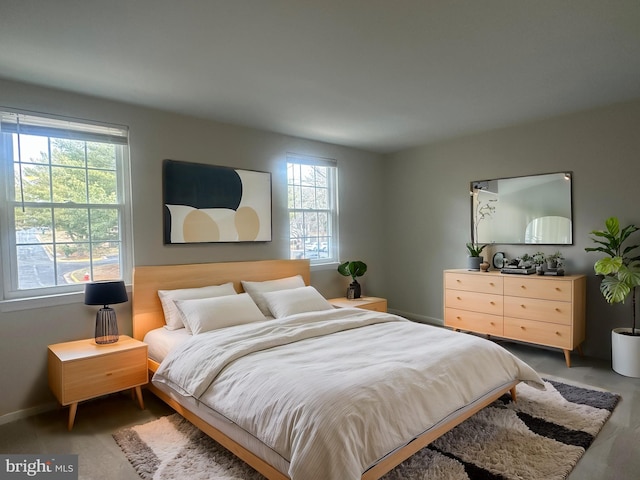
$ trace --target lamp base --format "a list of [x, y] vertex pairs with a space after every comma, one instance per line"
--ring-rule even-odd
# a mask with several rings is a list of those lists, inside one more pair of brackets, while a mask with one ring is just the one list
[[95, 336], [95, 342], [98, 344], [108, 344], [118, 342], [119, 336], [117, 322], [115, 311], [112, 308], [106, 307], [99, 309], [96, 315]]

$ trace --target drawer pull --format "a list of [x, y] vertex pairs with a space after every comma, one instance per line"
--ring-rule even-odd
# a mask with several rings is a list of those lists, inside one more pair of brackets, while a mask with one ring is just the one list
[[526, 286], [525, 285], [521, 285], [520, 288], [522, 289], [526, 289]]
[[555, 311], [560, 313], [561, 312], [560, 308], [555, 308]]
[[557, 331], [555, 332], [557, 336], [561, 336], [561, 333]]
[[456, 279], [457, 284], [458, 283], [461, 283], [461, 280], [460, 279]]
[[523, 304], [519, 305], [522, 307], [520, 308], [525, 308], [527, 307]]
[[491, 301], [490, 302], [489, 301], [490, 305], [495, 305], [495, 302]]
[[527, 329], [523, 326], [520, 326], [520, 329], [524, 331], [525, 330]]
[[492, 282], [490, 282], [489, 284], [490, 286], [494, 286], [496, 285]]
[[457, 321], [458, 320], [461, 320], [461, 317], [460, 316], [456, 316]]
[[456, 296], [457, 300], [461, 300], [461, 297], [457, 296], [457, 298]]
[[562, 290], [558, 287], [556, 287], [555, 290], [559, 292]]
[[114, 374], [112, 372], [108, 372], [107, 374], [106, 372], [106, 376], [111, 376]]
[[490, 322], [491, 327], [492, 326], [495, 326], [495, 323], [494, 322]]

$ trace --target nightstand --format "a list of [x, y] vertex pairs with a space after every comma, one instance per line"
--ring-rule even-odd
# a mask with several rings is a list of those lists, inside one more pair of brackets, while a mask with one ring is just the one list
[[359, 308], [383, 312], [387, 312], [387, 300], [384, 298], [363, 296], [363, 297], [356, 299], [348, 299], [344, 297], [329, 299], [329, 303], [338, 308]]
[[144, 409], [143, 397], [140, 387], [148, 382], [147, 355], [147, 344], [121, 334], [118, 342], [102, 345], [96, 344], [94, 338], [56, 344], [48, 346], [48, 379], [50, 388], [62, 406], [70, 405], [68, 424], [69, 431], [73, 428], [78, 402], [127, 389], [134, 389], [140, 408]]

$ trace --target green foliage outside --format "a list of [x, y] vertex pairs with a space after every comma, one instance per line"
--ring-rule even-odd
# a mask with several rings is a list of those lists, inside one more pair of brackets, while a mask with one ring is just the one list
[[[24, 206], [18, 205], [15, 209], [16, 230], [37, 229], [40, 243], [58, 245], [57, 257], [89, 257], [90, 240], [94, 248], [94, 255], [107, 255], [118, 251], [119, 246], [110, 242], [119, 242], [117, 199], [117, 186], [115, 145], [57, 138], [50, 138], [51, 157], [46, 151], [41, 151], [38, 158], [22, 159], [22, 183], [20, 179], [20, 164], [14, 163], [16, 202], [24, 201]], [[89, 204], [98, 205], [89, 208]], [[37, 141], [42, 142], [41, 136]]]

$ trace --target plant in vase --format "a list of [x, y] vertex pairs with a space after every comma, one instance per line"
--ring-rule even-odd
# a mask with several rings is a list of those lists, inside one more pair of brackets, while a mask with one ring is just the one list
[[558, 268], [562, 266], [562, 262], [564, 258], [561, 252], [558, 251], [552, 254], [548, 255], [544, 257], [548, 270], [553, 270]]
[[488, 244], [482, 244], [478, 242], [478, 228], [480, 223], [487, 218], [491, 218], [491, 216], [495, 210], [495, 206], [493, 204], [498, 200], [492, 199], [484, 202], [478, 197], [478, 193], [474, 193], [474, 198], [475, 214], [473, 220], [472, 238], [470, 242], [466, 243], [466, 247], [468, 252], [468, 270], [480, 270], [480, 264], [484, 262], [481, 253]]
[[535, 252], [531, 257], [531, 262], [536, 269], [536, 273], [541, 274], [545, 273], [544, 272], [543, 265], [545, 262], [545, 257], [544, 253], [540, 252]]
[[338, 265], [337, 271], [344, 276], [351, 276], [352, 281], [347, 292], [347, 298], [361, 298], [361, 287], [356, 278], [364, 275], [367, 270], [367, 265], [361, 261], [348, 261]]
[[632, 321], [631, 328], [615, 328], [612, 332], [612, 357], [613, 369], [617, 372], [627, 376], [640, 377], [640, 330], [636, 330], [636, 294], [637, 288], [640, 284], [640, 256], [631, 256], [632, 252], [637, 249], [640, 245], [624, 245], [630, 236], [640, 228], [634, 225], [629, 225], [621, 229], [618, 217], [609, 217], [605, 223], [606, 230], [595, 230], [590, 233], [596, 237], [591, 239], [600, 246], [584, 248], [588, 252], [603, 252], [609, 256], [599, 259], [594, 265], [595, 274], [602, 276], [600, 287], [601, 292], [608, 303], [623, 303], [630, 295], [632, 302]]

